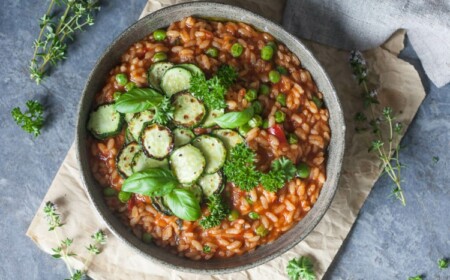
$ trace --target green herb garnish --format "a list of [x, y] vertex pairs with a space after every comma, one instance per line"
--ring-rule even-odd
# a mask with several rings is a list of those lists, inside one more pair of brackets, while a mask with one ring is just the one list
[[448, 268], [449, 264], [449, 260], [444, 258], [442, 258], [438, 260], [438, 265], [440, 269], [444, 269]]
[[114, 106], [117, 111], [123, 113], [135, 113], [144, 111], [149, 109], [154, 110], [155, 114], [153, 120], [157, 123], [163, 125], [167, 124], [172, 118], [174, 109], [168, 97], [164, 96], [155, 90], [148, 88], [134, 88], [129, 91], [125, 93], [120, 95], [117, 99]]
[[219, 125], [222, 128], [235, 128], [243, 125], [248, 123], [251, 118], [252, 120], [253, 114], [254, 116], [254, 111], [253, 107], [249, 107], [244, 110], [239, 112], [230, 112], [223, 115], [214, 119], [215, 123]]
[[315, 274], [313, 270], [313, 263], [308, 257], [302, 256], [301, 257], [297, 259], [295, 258], [289, 261], [287, 266], [286, 268], [288, 275], [291, 280], [312, 280], [316, 279]]
[[408, 280], [423, 280], [423, 276], [421, 275], [416, 275], [418, 276], [410, 277], [409, 276]]
[[437, 164], [439, 162], [440, 158], [437, 156], [433, 156], [432, 160], [434, 164]]
[[271, 170], [267, 173], [261, 175], [261, 184], [267, 191], [275, 192], [280, 189], [285, 185], [286, 181], [288, 181], [294, 177], [297, 171], [296, 167], [289, 159], [285, 158], [280, 158], [273, 161]]
[[26, 102], [27, 111], [22, 112], [19, 107], [14, 108], [11, 112], [12, 117], [18, 126], [19, 126], [25, 131], [32, 134], [36, 137], [40, 135], [40, 131], [43, 125], [44, 121], [43, 115], [44, 111], [43, 105], [36, 101], [30, 100]]
[[256, 155], [254, 151], [247, 147], [244, 143], [240, 143], [234, 147], [231, 151], [227, 160], [224, 166], [223, 171], [228, 180], [232, 182], [238, 186], [242, 189], [247, 191], [252, 189], [258, 185], [259, 181], [259, 172], [255, 168], [255, 161]]
[[226, 107], [225, 96], [227, 90], [235, 81], [237, 77], [237, 73], [230, 65], [225, 65], [220, 67], [215, 75], [211, 79], [207, 80], [204, 75], [199, 74], [195, 74], [191, 77], [190, 84], [190, 92], [197, 98], [203, 101], [208, 108], [213, 109], [222, 109]]
[[[378, 94], [376, 90], [369, 90], [367, 79], [368, 70], [365, 59], [359, 51], [352, 51], [350, 55], [349, 62], [353, 72], [354, 77], [363, 89], [363, 106], [369, 109], [370, 118], [363, 113], [355, 114], [355, 120], [361, 123], [367, 121], [366, 127], [357, 127], [355, 131], [360, 132], [370, 129], [375, 136], [368, 151], [376, 153], [381, 162], [381, 166], [383, 170], [389, 177], [394, 184], [392, 191], [392, 195], [401, 202], [402, 205], [406, 205], [406, 200], [403, 193], [401, 175], [401, 171], [405, 165], [400, 164], [399, 155], [400, 145], [393, 146], [394, 141], [399, 138], [403, 127], [401, 123], [395, 122], [395, 116], [391, 107], [383, 107], [381, 116], [376, 116], [375, 113], [380, 108], [377, 108], [378, 101], [377, 96]], [[389, 132], [388, 135], [384, 135], [381, 128], [384, 125]]]
[[157, 197], [162, 196], [168, 207], [174, 214], [176, 216], [184, 220], [191, 221], [197, 220], [201, 215], [200, 205], [193, 192], [186, 189], [178, 188], [179, 183], [174, 174], [169, 169], [161, 168], [152, 168], [143, 171], [134, 173], [123, 182], [122, 191]]
[[218, 194], [214, 194], [208, 197], [209, 202], [208, 203], [208, 207], [210, 211], [210, 215], [200, 220], [200, 225], [204, 228], [206, 229], [214, 227], [220, 225], [222, 221], [223, 220], [227, 217], [230, 212], [230, 210], [227, 204], [223, 201], [222, 197]]
[[211, 251], [211, 250], [210, 246], [206, 245], [203, 247], [203, 252], [206, 253], [210, 253]]
[[[67, 42], [74, 39], [74, 32], [83, 30], [86, 27], [94, 24], [93, 16], [95, 11], [99, 10], [98, 1], [90, 0], [64, 1], [56, 0], [51, 0], [46, 13], [39, 21], [40, 31], [38, 37], [33, 43], [34, 51], [29, 68], [31, 78], [39, 85], [49, 69], [49, 64], [54, 65], [67, 58]], [[57, 11], [62, 11], [62, 16], [56, 15]]]

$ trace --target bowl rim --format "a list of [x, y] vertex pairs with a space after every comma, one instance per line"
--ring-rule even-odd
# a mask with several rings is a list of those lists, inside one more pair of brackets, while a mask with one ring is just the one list
[[[112, 233], [129, 247], [140, 255], [150, 260], [176, 270], [185, 272], [205, 274], [223, 274], [241, 271], [256, 267], [278, 257], [294, 247], [308, 236], [322, 219], [329, 208], [337, 191], [342, 165], [345, 146], [345, 132], [346, 128], [344, 122], [342, 106], [335, 89], [329, 77], [318, 60], [314, 57], [309, 49], [299, 39], [288, 32], [279, 24], [253, 12], [243, 8], [227, 4], [204, 1], [181, 3], [162, 8], [143, 17], [129, 26], [108, 45], [96, 62], [87, 79], [78, 106], [76, 132], [76, 155], [80, 170], [81, 180], [86, 191], [90, 202], [94, 207], [96, 214]], [[334, 183], [330, 186], [332, 193], [328, 195], [323, 208], [318, 214], [318, 218], [308, 223], [307, 228], [302, 235], [296, 237], [290, 244], [271, 254], [261, 258], [254, 262], [233, 267], [217, 268], [194, 268], [182, 266], [177, 266], [171, 263], [153, 256], [139, 248], [119, 232], [118, 226], [107, 218], [112, 213], [105, 213], [99, 205], [94, 196], [93, 192], [86, 179], [87, 174], [84, 174], [83, 163], [81, 159], [86, 151], [85, 143], [86, 139], [82, 139], [80, 131], [85, 130], [86, 125], [82, 120], [83, 106], [88, 106], [92, 104], [86, 104], [86, 97], [89, 93], [88, 88], [96, 70], [118, 42], [140, 24], [150, 17], [155, 17], [168, 11], [176, 10], [180, 8], [188, 7], [193, 9], [192, 16], [196, 13], [195, 8], [206, 6], [212, 5], [216, 8], [224, 9], [233, 12], [244, 13], [252, 17], [265, 22], [268, 26], [280, 32], [301, 47], [304, 56], [308, 56], [310, 61], [317, 67], [324, 79], [331, 92], [329, 93], [333, 100], [337, 116], [335, 120], [340, 128], [336, 136], [332, 130], [331, 140], [334, 137], [339, 137], [335, 143], [338, 169], [334, 172], [335, 178]], [[278, 239], [292, 230], [303, 220], [309, 215], [309, 211], [302, 220], [295, 223], [293, 227], [287, 232], [279, 236]], [[329, 166], [327, 162], [326, 168], [328, 173]], [[130, 42], [130, 45], [138, 41]]]

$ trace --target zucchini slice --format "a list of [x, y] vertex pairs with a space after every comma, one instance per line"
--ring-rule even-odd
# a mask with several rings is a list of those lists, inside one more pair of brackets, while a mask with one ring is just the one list
[[228, 151], [229, 151], [238, 144], [244, 142], [244, 138], [237, 132], [233, 130], [229, 129], [218, 129], [212, 131], [212, 134], [218, 137], [224, 144]]
[[221, 172], [217, 172], [212, 174], [208, 174], [201, 176], [197, 183], [199, 184], [202, 189], [203, 193], [205, 197], [208, 197], [214, 194], [219, 193], [222, 191], [223, 182], [223, 178]]
[[214, 120], [216, 118], [223, 115], [224, 113], [224, 109], [210, 109], [209, 108], [208, 113], [203, 122], [202, 127], [207, 128], [214, 126], [216, 124]]
[[182, 185], [182, 189], [183, 188], [192, 192], [199, 203], [201, 203], [202, 202], [203, 194], [202, 188], [196, 184], [192, 184], [194, 185]]
[[142, 131], [140, 138], [143, 150], [148, 157], [158, 159], [162, 159], [168, 155], [172, 151], [174, 140], [171, 130], [167, 127], [156, 124], [150, 124], [145, 127]]
[[101, 140], [116, 135], [121, 132], [122, 127], [123, 123], [123, 115], [114, 109], [114, 104], [105, 104], [100, 106], [91, 113], [88, 121], [87, 128], [92, 134], [96, 138]]
[[153, 64], [149, 69], [148, 72], [148, 82], [150, 86], [158, 90], [161, 90], [160, 85], [162, 76], [164, 75], [167, 70], [173, 67], [173, 64], [169, 62], [161, 62]]
[[125, 131], [125, 143], [128, 144], [134, 141], [135, 141], [133, 136], [132, 136], [128, 127], [127, 127]]
[[213, 136], [207, 135], [201, 135], [192, 140], [192, 145], [199, 149], [205, 157], [206, 161], [206, 166], [204, 172], [207, 174], [211, 174], [217, 172], [221, 168], [222, 168], [225, 163], [226, 158], [227, 154], [227, 150], [221, 140]]
[[171, 210], [169, 209], [164, 200], [162, 197], [151, 197], [152, 206], [159, 212], [163, 214], [168, 216], [172, 216], [173, 214]]
[[200, 75], [204, 76], [204, 74], [202, 70], [197, 66], [194, 64], [184, 63], [186, 64], [179, 64], [176, 66], [181, 67], [182, 67], [188, 70], [194, 75]]
[[131, 120], [135, 115], [135, 113], [125, 113], [125, 117], [124, 118], [127, 123], [129, 123]]
[[198, 126], [202, 121], [206, 114], [206, 109], [203, 103], [199, 100], [187, 92], [183, 92], [176, 95], [172, 105], [173, 105], [174, 109], [173, 117], [173, 121], [175, 125], [184, 127], [191, 128]]
[[191, 184], [197, 180], [202, 174], [205, 168], [206, 161], [205, 158], [198, 148], [195, 147], [190, 144], [187, 144], [177, 149], [171, 154], [170, 159], [170, 164], [172, 169], [178, 180], [182, 184]]
[[167, 70], [164, 74], [161, 79], [160, 87], [168, 97], [170, 97], [175, 94], [182, 91], [188, 90], [190, 87], [190, 80], [192, 76], [191, 71], [187, 70], [186, 68], [180, 67], [175, 66]]
[[138, 141], [142, 130], [145, 125], [152, 122], [153, 121], [154, 113], [153, 111], [147, 110], [149, 111], [145, 111], [138, 113], [135, 114], [128, 124], [128, 130], [129, 130], [132, 137], [137, 141]]
[[132, 172], [134, 173], [153, 168], [169, 168], [168, 159], [166, 158], [162, 160], [159, 160], [147, 157], [143, 151], [139, 151], [139, 152], [135, 154], [131, 163]]
[[120, 152], [117, 157], [117, 169], [122, 177], [126, 178], [132, 175], [133, 174], [132, 165], [132, 161], [136, 154], [140, 152], [141, 152], [141, 148], [139, 144], [136, 142], [132, 142], [124, 146]]
[[194, 133], [190, 130], [185, 128], [175, 128], [177, 129], [173, 130], [174, 140], [174, 147], [177, 148], [187, 144], [191, 142], [191, 140], [195, 138], [195, 137]]

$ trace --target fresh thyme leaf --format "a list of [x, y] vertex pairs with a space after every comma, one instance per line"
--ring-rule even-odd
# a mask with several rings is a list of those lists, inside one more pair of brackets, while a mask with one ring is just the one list
[[[34, 80], [39, 85], [52, 64], [55, 65], [60, 61], [66, 59], [67, 55], [67, 41], [73, 40], [75, 32], [83, 30], [86, 27], [94, 24], [93, 16], [95, 11], [99, 10], [98, 1], [94, 0], [83, 0], [71, 1], [51, 0], [45, 15], [41, 17], [39, 21], [40, 31], [38, 37], [33, 43], [34, 51], [29, 68], [30, 74], [30, 78]], [[54, 16], [59, 11], [63, 12], [61, 16]]]
[[96, 231], [91, 237], [96, 243], [102, 244], [106, 244], [107, 235], [101, 230]]
[[438, 163], [440, 159], [438, 156], [433, 156], [433, 158], [432, 159], [434, 164]]
[[313, 265], [311, 261], [308, 257], [302, 256], [301, 257], [297, 259], [295, 258], [289, 261], [287, 267], [286, 266], [287, 273], [290, 279], [293, 280], [312, 280], [316, 279], [315, 274], [313, 270]]
[[232, 182], [240, 188], [247, 191], [252, 189], [258, 185], [259, 181], [260, 174], [255, 168], [255, 161], [256, 155], [254, 151], [247, 147], [244, 143], [240, 143], [231, 149], [229, 157], [226, 162], [223, 169], [224, 174], [227, 178], [228, 181]]
[[440, 269], [444, 269], [448, 268], [449, 264], [449, 260], [444, 258], [442, 258], [438, 260], [438, 265]]
[[25, 131], [32, 134], [36, 137], [40, 135], [40, 131], [43, 125], [44, 121], [43, 115], [44, 111], [43, 105], [36, 101], [30, 100], [26, 102], [27, 111], [22, 113], [19, 107], [14, 108], [11, 112], [13, 118], [17, 125], [18, 125]]
[[408, 280], [422, 280], [423, 278], [423, 276], [421, 275], [416, 275], [418, 276], [410, 277], [409, 276]]
[[87, 247], [86, 248], [89, 252], [90, 253], [94, 255], [100, 254], [101, 253], [100, 249], [95, 245], [91, 244]]
[[84, 278], [85, 274], [84, 272], [80, 270], [76, 270], [72, 276], [70, 276], [72, 277], [64, 280], [82, 280]]
[[63, 226], [63, 223], [61, 222], [61, 218], [59, 213], [57, 212], [55, 204], [49, 201], [45, 204], [43, 211], [44, 210], [45, 217], [46, 216], [49, 227], [49, 231], [52, 231], [59, 227]]
[[210, 215], [206, 217], [205, 217], [199, 222], [201, 226], [205, 229], [211, 228], [217, 226], [221, 224], [222, 220], [226, 218], [230, 211], [229, 207], [228, 207], [219, 194], [214, 194], [208, 197], [209, 202], [208, 203], [208, 207], [210, 211]]

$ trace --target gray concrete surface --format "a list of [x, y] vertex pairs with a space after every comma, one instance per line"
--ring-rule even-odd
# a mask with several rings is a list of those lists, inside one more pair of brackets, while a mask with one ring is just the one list
[[[85, 80], [97, 58], [114, 37], [136, 20], [145, 4], [145, 0], [120, 1], [116, 0], [103, 1], [101, 11], [96, 18], [96, 24], [77, 36], [76, 42], [70, 45], [68, 60], [58, 66], [52, 76], [44, 82], [44, 86], [36, 86], [28, 77], [28, 63], [32, 53], [32, 43], [38, 32], [37, 20], [46, 8], [46, 1], [4, 0], [0, 2], [0, 82], [1, 86], [0, 101], [0, 157], [0, 279], [63, 279], [68, 276], [63, 263], [40, 251], [24, 234], [74, 138], [77, 105]], [[401, 153], [402, 162], [407, 165], [403, 175], [407, 206], [403, 208], [399, 203], [389, 200], [390, 182], [384, 176], [378, 181], [366, 202], [352, 231], [327, 274], [325, 279], [405, 279], [409, 276], [420, 274], [426, 275], [426, 279], [450, 279], [450, 269], [440, 271], [436, 261], [442, 257], [450, 258], [450, 194], [449, 190], [450, 132], [450, 84], [438, 90], [426, 77], [413, 49], [408, 42], [406, 48], [400, 56], [413, 64], [420, 73], [427, 92], [427, 96], [402, 143], [405, 147]], [[25, 106], [25, 101], [32, 98], [42, 101], [47, 109], [46, 124], [41, 136], [34, 140], [14, 124], [9, 112], [16, 106]], [[439, 163], [433, 164], [432, 156], [439, 156]]]

